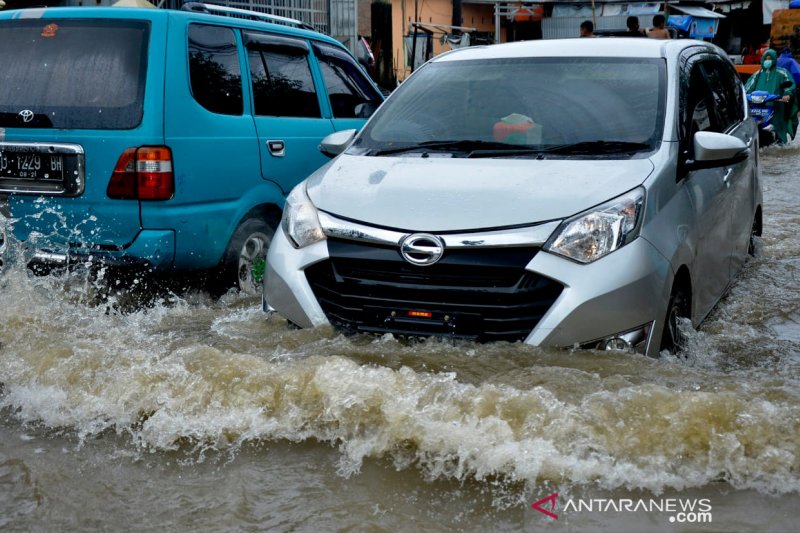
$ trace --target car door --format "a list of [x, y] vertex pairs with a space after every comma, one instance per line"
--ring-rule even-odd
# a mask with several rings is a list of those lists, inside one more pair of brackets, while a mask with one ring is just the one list
[[247, 51], [253, 97], [253, 111], [260, 148], [262, 177], [275, 182], [286, 192], [328, 160], [318, 149], [321, 139], [334, 131], [330, 118], [322, 116], [322, 102], [320, 93], [315, 85], [309, 61], [310, 47], [305, 39], [266, 32], [244, 31], [243, 38]]
[[366, 120], [383, 101], [383, 97], [361, 68], [346, 51], [331, 44], [314, 41], [313, 48], [324, 82], [330, 103], [334, 128], [338, 131], [351, 128], [360, 129]]
[[249, 113], [250, 102], [243, 80], [243, 51], [236, 30], [226, 25], [201, 23], [191, 20], [187, 24], [183, 17], [170, 18], [169, 46], [160, 52], [166, 55], [166, 72], [163, 91], [164, 136], [172, 152], [175, 175], [175, 196], [168, 202], [139, 202], [143, 227], [153, 229], [175, 229], [176, 269], [209, 268], [218, 262], [230, 235], [229, 227], [239, 205], [237, 201], [251, 191], [260, 165], [253, 121]]
[[[697, 316], [704, 317], [723, 294], [729, 282], [729, 267], [731, 251], [730, 236], [730, 202], [727, 169], [723, 167], [691, 170], [684, 166], [685, 170], [680, 171], [679, 179], [684, 179], [694, 210], [694, 225], [692, 235], [694, 246], [694, 262], [692, 271], [693, 287], [693, 299]], [[702, 64], [711, 57], [704, 54], [692, 58], [684, 68], [681, 101], [684, 106], [680, 139], [682, 161], [690, 161], [694, 158], [693, 137], [699, 131], [719, 131], [720, 127], [712, 107], [714, 103], [709, 85]]]
[[[729, 210], [728, 239], [731, 246], [731, 254], [729, 268], [731, 280], [738, 273], [747, 257], [753, 218], [755, 182], [755, 154], [751, 153], [750, 157], [739, 163], [723, 167], [725, 173]], [[752, 147], [757, 133], [754, 121], [745, 119], [745, 105], [742, 84], [733, 67], [725, 60], [719, 58], [704, 62], [703, 67], [714, 102], [714, 108], [721, 131], [741, 139], [748, 147]]]

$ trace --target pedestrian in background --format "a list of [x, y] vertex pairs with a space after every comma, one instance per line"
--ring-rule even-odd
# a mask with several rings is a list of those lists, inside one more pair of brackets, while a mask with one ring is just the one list
[[800, 96], [800, 65], [794, 58], [790, 48], [785, 46], [777, 60], [777, 66], [786, 70], [791, 75], [795, 85], [795, 93], [794, 97], [796, 102], [800, 102], [798, 99]]
[[796, 86], [800, 86], [800, 65], [794, 58], [790, 48], [786, 47], [785, 46], [777, 60], [777, 66], [786, 70], [790, 73]]
[[653, 27], [647, 30], [646, 34], [648, 38], [661, 39], [670, 39], [671, 37], [670, 33], [665, 27], [665, 19], [664, 15], [658, 14], [653, 17]]
[[640, 29], [639, 21], [638, 17], [634, 16], [628, 16], [626, 23], [628, 30], [625, 35], [629, 37], [644, 37], [645, 35], [642, 29]]
[[586, 20], [580, 24], [579, 33], [580, 31], [580, 37], [595, 37], [593, 32], [594, 26], [592, 21]]

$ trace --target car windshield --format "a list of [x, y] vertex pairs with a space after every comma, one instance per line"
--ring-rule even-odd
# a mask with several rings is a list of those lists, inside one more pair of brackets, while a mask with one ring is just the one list
[[0, 21], [0, 127], [56, 128], [73, 129], [128, 129], [136, 127], [142, 119], [149, 24], [143, 21], [88, 19], [36, 19]]
[[633, 154], [655, 150], [663, 134], [665, 98], [665, 62], [661, 59], [580, 58], [518, 58], [431, 62], [402, 84], [368, 124], [350, 150], [352, 154], [371, 155], [447, 153], [454, 157], [539, 157], [543, 154], [556, 157], [592, 157], [602, 154]]

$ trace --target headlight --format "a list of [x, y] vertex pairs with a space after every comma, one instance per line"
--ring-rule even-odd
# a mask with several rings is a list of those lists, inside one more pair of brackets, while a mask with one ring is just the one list
[[565, 221], [559, 227], [544, 246], [544, 250], [561, 255], [581, 263], [590, 263], [618, 249], [633, 240], [639, 233], [644, 197], [644, 189], [640, 187], [605, 204]]
[[751, 96], [751, 103], [758, 104], [763, 104], [765, 100], [765, 97], [761, 95], [756, 95], [758, 96]]
[[287, 198], [281, 224], [284, 231], [296, 248], [302, 248], [320, 241], [326, 238], [319, 221], [317, 210], [306, 194], [305, 187], [305, 181], [294, 188]]

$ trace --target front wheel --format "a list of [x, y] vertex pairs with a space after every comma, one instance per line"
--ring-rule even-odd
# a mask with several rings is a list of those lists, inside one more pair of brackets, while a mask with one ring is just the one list
[[754, 219], [752, 226], [751, 232], [749, 237], [748, 250], [748, 254], [754, 257], [757, 253], [757, 241], [756, 237], [760, 237], [762, 234], [762, 230], [761, 225], [760, 216], [757, 215]]
[[259, 218], [251, 218], [244, 221], [235, 231], [230, 241], [224, 257], [222, 278], [227, 288], [233, 287], [246, 294], [256, 294], [260, 292], [266, 265], [266, 254], [275, 231], [274, 227], [264, 220]]
[[660, 347], [661, 351], [667, 350], [671, 354], [678, 355], [682, 354], [687, 349], [687, 339], [680, 329], [680, 324], [681, 320], [690, 318], [690, 301], [686, 291], [683, 287], [678, 286], [673, 288], [668, 307]]
[[777, 137], [773, 130], [759, 129], [759, 146], [764, 147], [769, 146], [776, 143]]

